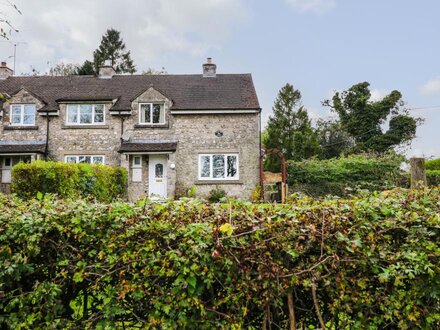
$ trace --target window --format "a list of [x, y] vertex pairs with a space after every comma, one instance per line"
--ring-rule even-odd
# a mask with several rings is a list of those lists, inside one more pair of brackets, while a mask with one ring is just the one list
[[203, 154], [199, 156], [199, 180], [238, 180], [239, 176], [238, 169], [238, 154]]
[[31, 126], [35, 125], [36, 109], [36, 108], [35, 104], [13, 104], [11, 106], [10, 121], [10, 125], [23, 126]]
[[139, 123], [142, 124], [164, 124], [165, 122], [164, 109], [164, 104], [142, 103], [139, 106]]
[[142, 182], [142, 156], [133, 156], [132, 171], [132, 182]]
[[100, 155], [68, 155], [70, 156], [65, 156], [65, 162], [68, 163], [80, 163], [99, 164], [104, 164], [104, 156]]
[[104, 124], [104, 105], [100, 104], [68, 104], [67, 107], [66, 123], [72, 125], [85, 125], [100, 124]]

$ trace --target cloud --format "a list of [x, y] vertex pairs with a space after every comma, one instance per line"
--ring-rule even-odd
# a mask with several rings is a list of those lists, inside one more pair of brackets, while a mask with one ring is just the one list
[[[195, 57], [200, 60], [214, 50], [221, 49], [233, 32], [248, 21], [250, 11], [245, 0], [160, 0], [128, 0], [124, 1], [88, 0], [79, 0], [72, 2], [53, 0], [31, 1], [17, 0], [16, 3], [23, 14], [19, 15], [10, 11], [11, 20], [20, 31], [10, 39], [27, 42], [17, 47], [17, 73], [29, 71], [30, 66], [35, 66], [41, 71], [62, 60], [80, 64], [86, 59], [92, 59], [92, 53], [98, 47], [102, 35], [110, 26], [121, 31], [121, 35], [130, 51], [139, 71], [155, 65], [163, 65], [164, 58], [172, 56]], [[13, 53], [13, 45], [4, 41], [0, 46], [0, 53], [5, 59]]]
[[424, 95], [435, 95], [440, 94], [440, 78], [438, 78], [429, 81], [423, 85], [419, 88], [420, 93]]
[[316, 14], [322, 14], [332, 9], [336, 6], [336, 0], [284, 0], [295, 12], [301, 13], [312, 12]]
[[370, 92], [371, 94], [370, 101], [379, 101], [383, 99], [383, 98], [391, 93], [391, 91], [384, 89], [371, 89]]

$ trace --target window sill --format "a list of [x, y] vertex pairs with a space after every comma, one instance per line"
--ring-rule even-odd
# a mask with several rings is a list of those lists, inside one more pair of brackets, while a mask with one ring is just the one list
[[14, 126], [8, 125], [3, 127], [3, 130], [38, 130], [38, 126], [33, 125], [27, 126]]
[[195, 182], [195, 185], [236, 185], [241, 185], [244, 183], [240, 180], [199, 180]]
[[169, 125], [167, 124], [135, 124], [134, 127], [136, 129], [153, 128], [164, 129], [168, 129], [169, 127]]
[[109, 125], [62, 125], [62, 129], [109, 129]]

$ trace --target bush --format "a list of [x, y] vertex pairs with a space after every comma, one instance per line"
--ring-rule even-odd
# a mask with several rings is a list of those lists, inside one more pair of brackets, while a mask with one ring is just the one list
[[225, 204], [208, 204], [195, 199], [157, 204], [140, 202], [136, 205], [117, 202], [111, 205], [75, 200], [60, 200], [47, 195], [41, 200], [21, 200], [13, 196], [0, 195], [0, 328], [23, 329], [130, 329], [139, 328], [162, 329], [262, 329], [264, 319], [274, 323], [272, 328], [289, 329], [287, 295], [291, 294], [298, 328], [320, 328], [317, 313], [318, 308], [327, 329], [440, 329], [440, 188], [416, 191], [397, 190], [371, 194], [349, 200], [331, 199], [321, 201], [311, 198], [294, 198], [290, 205], [254, 204], [235, 201]]
[[429, 186], [440, 186], [440, 170], [426, 170], [426, 172], [427, 182]]
[[222, 199], [226, 197], [226, 191], [220, 188], [215, 188], [210, 191], [208, 198], [209, 201], [213, 203], [217, 203], [221, 201]]
[[429, 160], [428, 159], [425, 163], [426, 169], [429, 170], [440, 170], [440, 158], [437, 159]]
[[80, 164], [54, 162], [37, 161], [28, 164], [24, 163], [20, 163], [13, 167], [11, 188], [12, 192], [23, 198], [28, 198], [36, 196], [39, 192], [45, 194], [56, 194], [63, 198], [87, 197], [91, 197], [103, 202], [110, 202], [115, 199], [123, 197], [126, 191], [127, 178], [127, 174], [125, 169], [118, 167], [113, 167], [102, 165]]
[[313, 196], [323, 196], [329, 194], [343, 196], [351, 193], [356, 189], [379, 190], [385, 190], [398, 186], [402, 180], [403, 175], [400, 169], [400, 165], [403, 161], [403, 157], [392, 154], [382, 156], [366, 155], [353, 155], [346, 157], [323, 160], [312, 159], [299, 162], [288, 161], [287, 168], [288, 176], [288, 180], [291, 190], [303, 192]]

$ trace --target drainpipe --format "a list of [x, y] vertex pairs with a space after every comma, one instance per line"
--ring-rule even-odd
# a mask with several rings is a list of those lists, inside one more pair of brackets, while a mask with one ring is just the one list
[[263, 170], [263, 162], [262, 143], [262, 121], [261, 114], [262, 110], [260, 107], [259, 118], [259, 165], [260, 185], [260, 199], [264, 199], [264, 180], [263, 175], [264, 177]]
[[50, 121], [49, 112], [46, 112], [46, 136], [44, 156], [46, 161], [48, 160], [48, 152], [49, 146], [48, 148], [49, 138], [49, 126]]
[[119, 111], [119, 116], [121, 120], [121, 137], [120, 135], [121, 147], [122, 145], [123, 140], [124, 126], [124, 118], [121, 114], [121, 111]]

